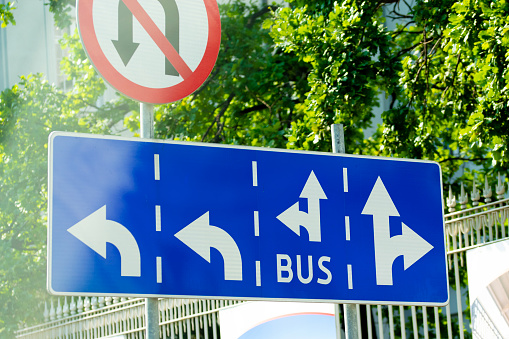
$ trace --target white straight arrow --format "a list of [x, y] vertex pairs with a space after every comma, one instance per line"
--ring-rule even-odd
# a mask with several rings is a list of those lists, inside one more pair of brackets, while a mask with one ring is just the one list
[[320, 200], [327, 198], [317, 178], [312, 170], [300, 195], [300, 198], [306, 198], [308, 202], [308, 213], [299, 210], [299, 202], [297, 202], [291, 206], [286, 210], [276, 217], [278, 219], [300, 237], [300, 226], [303, 226], [307, 231], [309, 235], [309, 241], [317, 242], [321, 241], [320, 203]]
[[242, 261], [239, 249], [233, 238], [224, 230], [215, 226], [210, 225], [209, 216], [209, 212], [206, 213], [178, 232], [174, 236], [177, 238], [208, 262], [211, 263], [211, 248], [217, 249], [221, 254], [224, 260], [224, 272], [225, 280], [242, 280]]
[[105, 259], [107, 254], [106, 247], [107, 242], [113, 244], [119, 251], [121, 258], [121, 276], [126, 276], [141, 277], [141, 258], [138, 245], [134, 237], [128, 229], [119, 223], [106, 219], [106, 204], [67, 230], [70, 233]]
[[404, 269], [406, 270], [426, 254], [434, 247], [430, 244], [406, 225], [402, 222], [402, 234], [391, 237], [390, 233], [389, 216], [400, 216], [398, 211], [380, 177], [379, 176], [376, 182], [361, 214], [373, 215], [376, 273], [377, 285], [393, 285], [392, 265], [394, 261], [398, 256], [403, 255], [404, 259]]

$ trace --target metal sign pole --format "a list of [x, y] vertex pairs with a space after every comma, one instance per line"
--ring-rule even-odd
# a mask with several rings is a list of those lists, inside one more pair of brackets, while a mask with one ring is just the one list
[[[146, 320], [146, 339], [159, 339], [159, 307], [158, 298], [146, 298], [145, 302]], [[144, 103], [140, 103], [140, 120], [141, 138], [154, 138], [154, 105]]]
[[[344, 307], [345, 327], [346, 337], [348, 339], [355, 339], [359, 338], [359, 330], [357, 321], [358, 315], [357, 309], [355, 304], [345, 304]], [[332, 140], [332, 149], [333, 153], [346, 153], [345, 146], [343, 124], [334, 124], [331, 126]], [[342, 335], [341, 334], [340, 309], [340, 305], [336, 303], [335, 308], [336, 338], [341, 339]]]
[[154, 138], [154, 105], [144, 103], [140, 103], [140, 122], [141, 134], [141, 138]]

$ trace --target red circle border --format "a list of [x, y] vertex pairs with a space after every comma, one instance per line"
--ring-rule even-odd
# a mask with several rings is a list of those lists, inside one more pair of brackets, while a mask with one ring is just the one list
[[152, 88], [143, 86], [129, 80], [113, 67], [100, 47], [93, 23], [93, 4], [94, 0], [79, 0], [77, 5], [78, 27], [84, 48], [89, 58], [93, 65], [99, 73], [109, 84], [120, 92], [133, 99], [142, 102], [154, 104], [164, 104], [180, 100], [191, 94], [203, 84], [211, 72], [216, 62], [219, 51], [221, 39], [221, 27], [220, 16], [218, 6], [216, 0], [203, 0], [206, 8], [208, 21], [208, 39], [206, 48], [203, 57], [195, 71], [187, 78], [178, 84], [164, 88]]

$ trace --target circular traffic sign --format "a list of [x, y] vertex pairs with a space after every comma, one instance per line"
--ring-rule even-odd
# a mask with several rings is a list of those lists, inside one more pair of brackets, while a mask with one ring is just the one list
[[91, 62], [102, 77], [112, 86], [120, 92], [131, 98], [141, 102], [156, 104], [163, 104], [179, 100], [191, 94], [202, 85], [212, 71], [219, 52], [221, 36], [221, 27], [218, 6], [216, 0], [78, 0], [77, 8], [78, 26], [84, 48]]

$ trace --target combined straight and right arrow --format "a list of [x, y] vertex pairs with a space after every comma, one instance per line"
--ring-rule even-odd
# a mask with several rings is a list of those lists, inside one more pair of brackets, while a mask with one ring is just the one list
[[375, 251], [376, 273], [376, 280], [378, 285], [393, 285], [392, 265], [397, 257], [403, 256], [404, 260], [404, 269], [407, 269], [421, 258], [427, 253], [433, 249], [433, 246], [416, 233], [409, 227], [402, 222], [402, 234], [391, 236], [389, 217], [399, 217], [400, 215], [380, 177], [378, 177], [376, 182], [362, 211], [362, 214], [373, 216], [374, 239]]

